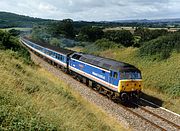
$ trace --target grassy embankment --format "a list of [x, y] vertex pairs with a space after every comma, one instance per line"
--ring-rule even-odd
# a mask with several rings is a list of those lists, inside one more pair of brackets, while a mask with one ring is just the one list
[[0, 90], [0, 130], [124, 130], [114, 119], [109, 117], [94, 105], [89, 103], [79, 96], [78, 93], [71, 91], [68, 85], [43, 69], [35, 65], [30, 61], [27, 62], [27, 56], [19, 55], [19, 53], [24, 53], [18, 50], [14, 51], [10, 50], [2, 47], [2, 42], [0, 42], [1, 49], [0, 50]]
[[[129, 63], [136, 66], [137, 67], [142, 71], [143, 83], [143, 92], [144, 92], [149, 95], [158, 98], [163, 101], [163, 105], [164, 107], [176, 112], [180, 114], [180, 53], [178, 53], [180, 48], [179, 47], [178, 40], [179, 42], [179, 37], [173, 36], [169, 35], [171, 36], [157, 38], [157, 39], [146, 43], [140, 48], [129, 47], [129, 48], [122, 47], [118, 48], [116, 47], [117, 45], [107, 41], [108, 40], [102, 40], [98, 41], [94, 44], [88, 46], [83, 49], [79, 48], [82, 52], [86, 52], [102, 56], [121, 61]], [[144, 53], [143, 55], [140, 53]], [[178, 33], [177, 36], [179, 35]]]

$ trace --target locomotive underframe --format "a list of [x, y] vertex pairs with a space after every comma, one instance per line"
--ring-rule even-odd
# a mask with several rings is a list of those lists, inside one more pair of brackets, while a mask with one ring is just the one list
[[105, 95], [110, 99], [119, 99], [123, 102], [127, 101], [138, 100], [140, 97], [141, 91], [137, 91], [125, 92], [121, 92], [119, 93], [109, 89], [109, 88], [106, 87], [97, 82], [90, 79], [75, 72], [71, 70], [69, 72], [73, 77], [74, 78], [88, 86], [97, 91], [101, 94]]

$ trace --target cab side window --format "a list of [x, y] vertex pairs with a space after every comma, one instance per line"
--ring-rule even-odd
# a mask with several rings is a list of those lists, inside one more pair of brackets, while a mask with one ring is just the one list
[[112, 72], [110, 72], [110, 77], [112, 77]]
[[116, 72], [114, 72], [113, 77], [117, 79], [118, 77], [118, 73]]

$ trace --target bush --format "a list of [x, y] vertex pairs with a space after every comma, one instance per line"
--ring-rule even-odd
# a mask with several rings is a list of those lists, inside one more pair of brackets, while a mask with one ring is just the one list
[[60, 41], [60, 40], [56, 38], [52, 38], [50, 41], [50, 44], [54, 46], [63, 47], [64, 46]]
[[[0, 130], [6, 129], [7, 130], [57, 130], [57, 127], [50, 123], [48, 123], [41, 119], [41, 117], [37, 115], [37, 116], [31, 112], [32, 116], [30, 116], [30, 112], [22, 107], [18, 106], [17, 107], [13, 105], [1, 105], [0, 112]], [[0, 102], [1, 104], [1, 99]]]
[[177, 33], [170, 34], [166, 36], [162, 36], [156, 39], [143, 43], [143, 45], [140, 49], [140, 53], [139, 51], [140, 56], [155, 55], [157, 59], [165, 59], [169, 58], [169, 55], [170, 57], [172, 51], [175, 50], [178, 52], [179, 52], [180, 48], [180, 34], [179, 32], [175, 32]]
[[9, 29], [9, 33], [13, 36], [19, 36], [21, 32], [20, 30], [11, 29], [10, 31]]
[[159, 36], [163, 36], [168, 34], [168, 31], [164, 29], [159, 29], [151, 30], [147, 28], [138, 27], [140, 28], [136, 28], [134, 32], [135, 37], [136, 36], [138, 36], [142, 39], [140, 39], [141, 42], [150, 41], [150, 40], [158, 38]]
[[119, 47], [122, 46], [115, 43], [116, 42], [110, 41], [107, 39], [103, 39], [105, 38], [98, 40], [95, 42], [95, 45], [99, 48], [97, 49], [104, 50], [118, 47], [119, 46]]
[[14, 53], [12, 54], [16, 54], [16, 58], [17, 58], [21, 57], [25, 63], [29, 64], [32, 63], [30, 56], [30, 55], [27, 49], [22, 46], [17, 37], [12, 36], [10, 33], [6, 32], [0, 31], [0, 49], [4, 49], [7, 50], [9, 49], [15, 52], [16, 52], [18, 53]]
[[112, 41], [107, 40], [109, 39], [102, 38], [104, 39], [100, 39], [95, 42], [96, 43], [90, 44], [86, 46], [85, 47], [83, 51], [83, 52], [97, 55], [101, 52], [100, 51], [108, 50], [109, 49], [122, 47], [123, 46]]

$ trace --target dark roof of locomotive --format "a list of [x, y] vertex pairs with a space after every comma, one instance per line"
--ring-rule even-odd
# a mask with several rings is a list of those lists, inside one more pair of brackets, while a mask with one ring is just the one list
[[[72, 58], [77, 59], [84, 62], [100, 67], [107, 70], [119, 71], [123, 72], [124, 71], [135, 71], [140, 72], [140, 70], [134, 66], [127, 63], [114, 60], [107, 58], [97, 56], [81, 53], [73, 53], [75, 54], [71, 55]], [[73, 55], [76, 54], [75, 56]]]
[[34, 43], [35, 44], [37, 44], [38, 45], [52, 50], [62, 54], [67, 55], [74, 53], [74, 51], [66, 49], [61, 48], [56, 46], [51, 45], [47, 43], [40, 42], [36, 42], [30, 39], [26, 38], [24, 38], [24, 39]]

